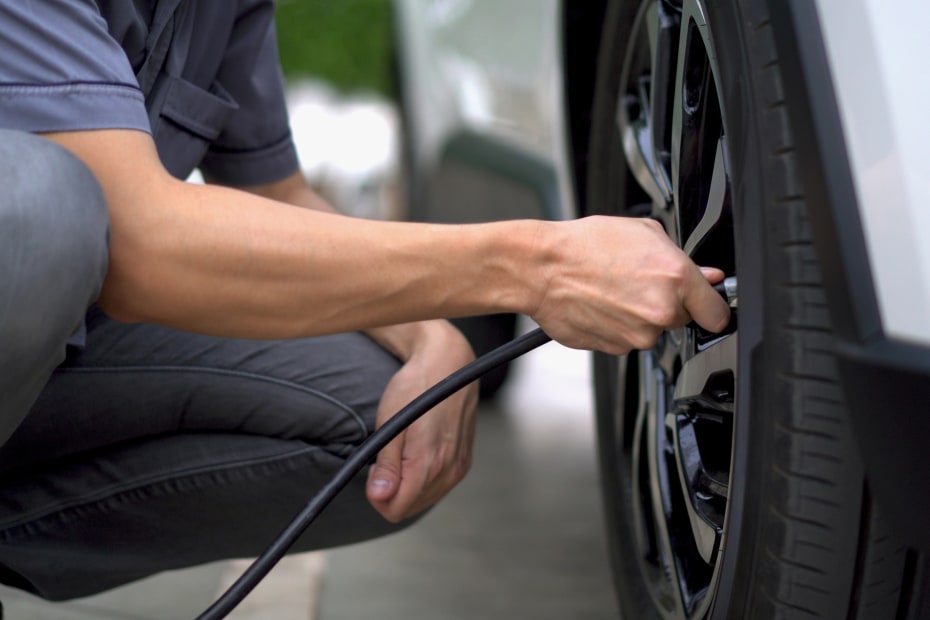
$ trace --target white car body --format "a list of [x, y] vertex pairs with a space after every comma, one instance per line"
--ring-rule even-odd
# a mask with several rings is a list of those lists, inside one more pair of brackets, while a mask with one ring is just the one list
[[437, 161], [450, 137], [467, 132], [492, 137], [550, 165], [560, 189], [557, 212], [544, 214], [557, 220], [576, 216], [566, 145], [560, 40], [557, 36], [560, 5], [559, 0], [508, 0], [501, 2], [462, 0], [405, 0], [396, 4], [400, 31], [401, 55], [405, 68], [404, 87], [409, 116], [414, 119], [411, 146], [417, 165], [430, 166]]
[[852, 171], [884, 333], [899, 340], [930, 345], [930, 209], [930, 122], [927, 117], [926, 102], [930, 101], [930, 80], [914, 77], [925, 75], [924, 65], [930, 57], [930, 43], [923, 26], [930, 17], [930, 4], [921, 0], [903, 0], [891, 3], [874, 0], [817, 0], [817, 4]]

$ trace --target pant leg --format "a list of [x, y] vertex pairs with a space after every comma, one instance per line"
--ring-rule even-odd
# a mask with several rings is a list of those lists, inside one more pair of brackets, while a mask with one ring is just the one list
[[[361, 333], [287, 341], [219, 339], [154, 326], [119, 324], [94, 309], [88, 316], [88, 345], [57, 369], [29, 416], [0, 452], [0, 580], [56, 600], [86, 595], [161, 571], [226, 558], [256, 556], [341, 465], [347, 454], [373, 430], [379, 396], [400, 363]], [[364, 476], [359, 476], [311, 527], [295, 548], [305, 550], [355, 542], [394, 531], [398, 527], [383, 520], [365, 500]]]
[[64, 359], [67, 339], [78, 327], [89, 305], [97, 296], [106, 271], [108, 219], [104, 199], [96, 180], [87, 168], [68, 152], [49, 141], [28, 133], [0, 130], [0, 446], [8, 438], [24, 417], [55, 367]]

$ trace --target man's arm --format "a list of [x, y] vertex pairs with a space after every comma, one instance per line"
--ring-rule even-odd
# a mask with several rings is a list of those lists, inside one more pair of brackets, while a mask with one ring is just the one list
[[[555, 339], [568, 345], [617, 353], [650, 346], [661, 331], [694, 319], [709, 329], [723, 328], [729, 311], [698, 270], [668, 239], [656, 223], [618, 218], [597, 218], [559, 223], [525, 221], [459, 226], [370, 221], [328, 213], [298, 177], [246, 191], [174, 180], [162, 167], [149, 134], [127, 129], [46, 134], [79, 156], [99, 179], [107, 199], [111, 222], [110, 267], [99, 302], [110, 315], [126, 321], [146, 321], [223, 336], [282, 338], [365, 329], [406, 362], [387, 388], [378, 409], [379, 426], [413, 396], [472, 358], [462, 336], [441, 322], [423, 319], [503, 311], [528, 313]], [[474, 426], [474, 390], [464, 390], [417, 423], [381, 452], [368, 481], [368, 499], [383, 516], [395, 522], [417, 513], [447, 493], [468, 470]], [[720, 279], [719, 271], [705, 277]]]
[[[445, 400], [380, 451], [369, 473], [367, 493], [372, 506], [387, 519], [396, 522], [414, 516], [446, 495], [465, 475], [470, 467], [476, 420], [477, 384], [473, 384]], [[402, 361], [403, 365], [391, 380], [380, 400], [376, 422], [379, 427], [425, 390], [475, 358], [466, 339], [446, 320], [432, 320], [365, 329], [368, 335]], [[241, 187], [244, 191], [284, 203], [325, 212], [334, 212], [333, 208], [311, 189], [301, 172], [297, 172], [279, 181], [259, 186]]]
[[592, 218], [562, 223], [519, 221], [461, 226], [370, 221], [302, 209], [229, 188], [188, 184], [171, 178], [162, 167], [150, 135], [133, 130], [103, 130], [45, 134], [80, 157], [98, 177], [108, 201], [111, 220], [111, 264], [99, 304], [114, 317], [129, 321], [149, 321], [200, 332], [227, 336], [292, 337], [328, 333], [442, 317], [498, 312], [530, 314], [555, 339], [566, 345], [615, 353], [651, 346], [662, 330], [695, 320], [707, 329], [720, 330], [727, 323], [728, 309], [700, 272], [667, 238], [656, 223], [618, 218]]
[[[302, 173], [298, 172], [278, 181], [266, 184], [253, 186], [245, 186], [238, 188], [251, 194], [286, 204], [327, 213], [338, 213], [333, 207], [310, 187]], [[407, 323], [395, 325], [368, 328], [363, 330], [374, 340], [401, 360], [406, 362], [413, 353], [417, 341], [432, 330], [425, 330], [423, 325], [415, 323]], [[209, 183], [215, 182], [208, 178]]]
[[517, 247], [524, 242], [501, 231], [456, 230], [452, 227], [373, 222], [299, 208], [226, 187], [193, 185], [172, 179], [162, 167], [149, 135], [134, 130], [104, 130], [45, 134], [79, 156], [98, 177], [107, 199], [111, 218], [111, 266], [99, 303], [114, 316], [129, 321], [149, 321], [201, 332], [232, 336], [275, 337], [305, 336], [436, 317], [527, 306], [510, 275], [523, 252], [496, 252], [495, 244]]

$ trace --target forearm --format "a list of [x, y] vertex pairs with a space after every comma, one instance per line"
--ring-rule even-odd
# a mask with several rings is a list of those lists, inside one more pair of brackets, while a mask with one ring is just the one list
[[[366, 328], [362, 331], [401, 360], [408, 361], [422, 347], [423, 343], [439, 334], [445, 334], [452, 327], [444, 321], [435, 320], [431, 321], [419, 321], [383, 326]], [[275, 182], [264, 185], [241, 187], [247, 192], [287, 204], [329, 213], [337, 212], [329, 203], [313, 190], [300, 171], [290, 176]]]
[[111, 268], [100, 303], [125, 319], [158, 322], [189, 330], [226, 335], [269, 338], [321, 334], [432, 318], [502, 311], [522, 311], [533, 293], [522, 284], [538, 223], [524, 222], [457, 227], [362, 220], [297, 208], [238, 191], [213, 186], [194, 186], [175, 182], [162, 199], [162, 207], [112, 215]]

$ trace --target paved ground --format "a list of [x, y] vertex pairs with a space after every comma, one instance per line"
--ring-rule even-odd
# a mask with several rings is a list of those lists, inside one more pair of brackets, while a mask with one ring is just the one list
[[[394, 620], [455, 620], [462, 619], [609, 620], [617, 617], [605, 556], [591, 425], [588, 355], [549, 344], [517, 363], [512, 381], [497, 403], [480, 411], [475, 463], [469, 477], [415, 527], [392, 537], [338, 550], [288, 558], [231, 618], [286, 620]], [[10, 589], [0, 589], [8, 620], [169, 620], [194, 618], [242, 569], [242, 564], [222, 563], [161, 575], [105, 594], [65, 604], [49, 604]]]

